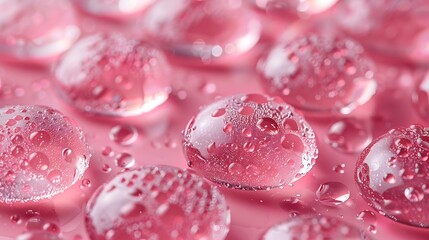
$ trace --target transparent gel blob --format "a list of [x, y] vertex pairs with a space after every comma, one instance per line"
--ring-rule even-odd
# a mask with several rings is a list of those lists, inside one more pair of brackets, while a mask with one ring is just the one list
[[91, 198], [87, 206], [86, 221], [86, 226], [91, 239], [96, 240], [120, 240], [127, 239], [131, 240], [148, 239], [181, 239], [220, 240], [224, 239], [229, 230], [230, 214], [224, 198], [216, 188], [210, 185], [203, 179], [187, 171], [167, 166], [153, 166], [122, 172], [106, 184], [100, 187]]
[[349, 113], [357, 107], [367, 102], [375, 93], [377, 85], [374, 76], [375, 67], [371, 60], [367, 57], [362, 48], [358, 43], [352, 40], [334, 36], [325, 36], [310, 33], [276, 45], [261, 58], [257, 67], [263, 85], [267, 92], [273, 95], [281, 96], [286, 102], [296, 107], [309, 112], [327, 113], [338, 112], [345, 114]]
[[88, 166], [90, 155], [88, 146], [84, 138], [82, 131], [73, 124], [70, 119], [52, 108], [41, 106], [11, 106], [0, 109], [0, 177], [0, 202], [19, 202], [34, 201], [50, 197], [62, 192], [81, 178]]
[[71, 47], [71, 46], [79, 36], [80, 31], [75, 22], [75, 17], [70, 4], [64, 0], [45, 0], [41, 1], [33, 0], [4, 0], [0, 2], [0, 9], [2, 9], [2, 13], [0, 17], [0, 59], [7, 61], [31, 63], [41, 63], [50, 62]]
[[291, 106], [285, 103], [279, 98], [271, 98], [257, 94], [231, 96], [217, 101], [203, 108], [188, 124], [185, 131], [183, 145], [185, 154], [188, 160], [188, 166], [197, 171], [211, 181], [230, 187], [242, 189], [269, 189], [273, 187], [277, 187], [294, 182], [309, 172], [314, 164], [318, 154], [314, 132], [302, 116], [297, 113]]
[[429, 39], [429, 2], [425, 0], [349, 0], [340, 2], [337, 9], [334, 13], [333, 17], [340, 28], [350, 35], [358, 39], [365, 45], [374, 50], [389, 56], [393, 56], [419, 63], [429, 64], [429, 48], [426, 46]]
[[362, 196], [369, 204], [383, 215], [401, 223], [421, 227], [429, 227], [429, 192], [429, 130], [417, 125], [413, 125], [408, 128], [403, 128], [393, 129], [370, 144], [363, 152], [357, 163], [355, 174], [356, 181]]
[[289, 240], [296, 239], [308, 240], [319, 239], [354, 240], [371, 240], [372, 238], [364, 233], [365, 232], [347, 223], [342, 220], [330, 217], [320, 216], [306, 215], [292, 218], [271, 228], [263, 235], [262, 240], [274, 240], [285, 239]]
[[134, 16], [144, 11], [147, 7], [157, 1], [155, 0], [72, 0], [78, 7], [84, 11], [97, 16], [110, 18], [117, 19], [126, 19]]
[[139, 26], [146, 36], [166, 50], [181, 58], [181, 61], [193, 61], [206, 63], [223, 57], [243, 54], [253, 48], [259, 40], [261, 33], [261, 26], [257, 15], [243, 3], [240, 1], [229, 1], [207, 0], [198, 1], [190, 0], [159, 0], [145, 13], [142, 22]]
[[151, 45], [119, 35], [96, 34], [83, 38], [66, 53], [54, 70], [55, 83], [61, 95], [72, 105], [86, 112], [102, 115], [115, 116], [124, 116], [135, 115], [150, 111], [164, 102], [168, 97], [170, 89], [169, 78], [169, 67], [162, 53]]

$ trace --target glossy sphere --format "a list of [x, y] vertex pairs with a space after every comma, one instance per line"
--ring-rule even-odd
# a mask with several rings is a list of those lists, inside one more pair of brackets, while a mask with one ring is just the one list
[[182, 57], [182, 61], [196, 59], [200, 62], [209, 62], [214, 59], [226, 56], [237, 55], [246, 52], [256, 45], [260, 37], [261, 27], [260, 23], [255, 14], [240, 1], [229, 1], [207, 0], [198, 1], [190, 0], [158, 0], [145, 14], [141, 28], [147, 37], [157, 43], [162, 47], [178, 56]]
[[140, 13], [153, 3], [156, 0], [73, 0], [81, 9], [85, 11], [94, 15], [104, 17], [117, 19], [121, 19], [130, 17]]
[[50, 197], [65, 190], [79, 179], [87, 168], [90, 155], [87, 144], [80, 129], [75, 126], [70, 119], [53, 109], [41, 106], [13, 106], [0, 109], [0, 180], [0, 202], [18, 202], [33, 201]]
[[70, 47], [79, 35], [79, 30], [75, 24], [74, 12], [69, 10], [71, 7], [67, 0], [46, 0], [42, 1], [34, 0], [5, 0], [0, 2], [0, 8], [3, 12], [0, 17], [0, 58], [8, 61], [29, 62], [37, 62], [48, 60], [57, 56], [62, 53]]
[[309, 112], [334, 112], [349, 113], [355, 108], [367, 102], [373, 95], [376, 89], [376, 82], [374, 78], [374, 67], [371, 60], [365, 55], [360, 45], [352, 40], [311, 34], [276, 45], [259, 61], [257, 68], [260, 74], [264, 87], [270, 94], [280, 96], [291, 105]]
[[338, 0], [250, 0], [259, 8], [269, 13], [274, 13], [278, 14], [282, 18], [289, 16], [290, 17], [295, 17], [306, 16], [320, 13], [325, 11], [332, 7]]
[[87, 206], [86, 224], [89, 235], [94, 240], [102, 239], [119, 240], [127, 239], [131, 240], [148, 239], [175, 239], [216, 240], [224, 239], [229, 230], [230, 214], [224, 198], [215, 187], [211, 186], [201, 178], [187, 171], [166, 166], [147, 167], [121, 173], [108, 183], [98, 189], [92, 197]]
[[149, 111], [162, 103], [167, 99], [169, 91], [169, 81], [168, 66], [162, 53], [148, 44], [117, 35], [96, 34], [82, 39], [69, 51], [65, 55], [55, 69], [54, 73], [56, 80], [55, 82], [63, 96], [74, 106], [84, 111], [100, 115], [123, 116], [134, 115]]
[[247, 95], [238, 95], [219, 100], [207, 106], [194, 118], [190, 121], [185, 131], [184, 142], [184, 151], [188, 161], [188, 166], [199, 172], [211, 181], [230, 187], [245, 189], [268, 189], [296, 181], [310, 171], [317, 157], [318, 152], [313, 131], [306, 121], [289, 106], [280, 99], [273, 99], [259, 94], [251, 94]]
[[404, 58], [421, 63], [429, 63], [429, 49], [426, 44], [429, 38], [429, 2], [426, 0], [349, 0], [341, 2], [335, 14], [337, 22], [344, 31], [363, 42], [366, 45], [385, 54]]
[[280, 240], [278, 239], [293, 240], [297, 239], [304, 240], [325, 239], [348, 240], [368, 240], [372, 239], [361, 230], [341, 220], [335, 218], [320, 216], [303, 216], [292, 218], [285, 222], [274, 226], [267, 231], [262, 238], [264, 240]]
[[36, 231], [34, 232], [30, 232], [24, 233], [20, 235], [15, 239], [17, 240], [62, 240], [56, 235], [48, 232], [42, 231]]
[[357, 164], [355, 176], [362, 196], [370, 205], [384, 215], [396, 221], [410, 225], [424, 227], [429, 227], [429, 185], [429, 133], [428, 129], [424, 129], [420, 126], [414, 125], [406, 129], [395, 129], [382, 136], [370, 144], [363, 152]]

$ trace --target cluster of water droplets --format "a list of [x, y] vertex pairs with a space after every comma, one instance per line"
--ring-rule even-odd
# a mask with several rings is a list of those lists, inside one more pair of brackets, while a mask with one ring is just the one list
[[316, 145], [314, 132], [308, 124], [293, 108], [278, 98], [271, 98], [257, 94], [247, 94], [228, 97], [217, 101], [207, 106], [195, 117], [189, 122], [184, 135], [184, 151], [188, 161], [188, 166], [197, 171], [210, 180], [229, 187], [245, 189], [267, 189], [291, 183], [299, 179], [307, 173], [313, 166], [318, 153]]
[[133, 240], [144, 239], [224, 239], [229, 230], [230, 215], [224, 198], [216, 188], [211, 186], [201, 178], [188, 171], [166, 166], [155, 166], [135, 169], [121, 173], [96, 191], [88, 204], [86, 216], [86, 226], [91, 239], [116, 239], [120, 240], [127, 239]]
[[0, 108], [0, 140], [1, 144], [0, 151], [0, 202], [20, 202], [48, 198], [63, 191], [81, 178], [88, 166], [90, 155], [88, 147], [81, 130], [74, 125], [68, 118], [52, 108], [40, 106], [13, 106]]

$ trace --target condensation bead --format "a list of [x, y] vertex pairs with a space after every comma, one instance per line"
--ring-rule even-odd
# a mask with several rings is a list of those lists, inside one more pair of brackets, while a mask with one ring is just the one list
[[159, 0], [143, 15], [142, 24], [138, 26], [144, 33], [146, 37], [157, 43], [163, 48], [177, 56], [181, 57], [181, 61], [188, 61], [199, 60], [196, 62], [210, 62], [218, 58], [241, 54], [253, 48], [259, 40], [261, 33], [261, 26], [256, 14], [244, 4], [240, 1], [229, 1], [207, 0], [202, 1], [186, 0]]
[[6, 0], [0, 2], [0, 8], [2, 12], [0, 19], [0, 58], [9, 61], [39, 63], [50, 61], [68, 49], [78, 37], [80, 33], [79, 29], [75, 24], [75, 16], [68, 1], [62, 0], [45, 0], [41, 1], [35, 0]]
[[375, 93], [377, 85], [374, 79], [374, 65], [364, 52], [360, 45], [352, 40], [334, 36], [324, 36], [310, 33], [276, 45], [263, 56], [258, 63], [257, 69], [260, 74], [262, 83], [269, 94], [281, 96], [288, 103], [296, 107], [309, 112], [339, 112], [345, 114], [349, 113], [357, 107], [367, 102]]
[[290, 240], [295, 239], [305, 240], [324, 239], [347, 240], [371, 240], [372, 238], [363, 231], [339, 219], [322, 216], [314, 216], [309, 215], [303, 216], [295, 217], [272, 227], [263, 235], [262, 240], [273, 240], [286, 239]]
[[18, 202], [35, 201], [41, 199], [48, 198], [65, 190], [81, 178], [88, 166], [90, 157], [89, 148], [80, 129], [73, 124], [70, 119], [52, 108], [41, 106], [13, 106], [0, 108], [0, 202]]
[[249, 0], [252, 2], [259, 8], [269, 13], [274, 13], [278, 15], [283, 18], [287, 17], [291, 18], [302, 17], [306, 17], [310, 15], [317, 14], [325, 11], [329, 9], [336, 4], [338, 0]]
[[154, 0], [73, 0], [73, 2], [77, 4], [78, 7], [84, 11], [94, 15], [104, 17], [116, 19], [122, 19], [131, 17], [136, 15], [140, 13], [153, 3], [156, 1]]
[[135, 115], [152, 110], [166, 100], [170, 91], [169, 78], [169, 67], [162, 53], [147, 43], [134, 40], [118, 35], [97, 34], [83, 38], [66, 53], [54, 70], [55, 82], [62, 96], [74, 106], [86, 112], [103, 115], [118, 116], [124, 116]]
[[418, 125], [413, 125], [406, 129], [402, 128], [397, 129], [393, 129], [370, 144], [363, 152], [357, 164], [356, 168], [355, 177], [362, 196], [368, 203], [382, 214], [396, 221], [409, 225], [424, 227], [429, 227], [429, 181], [429, 131]]
[[228, 97], [212, 103], [199, 112], [188, 124], [185, 131], [183, 144], [185, 154], [188, 160], [188, 166], [197, 171], [211, 181], [230, 187], [242, 189], [268, 189], [297, 181], [308, 172], [314, 164], [318, 154], [314, 132], [307, 122], [288, 105], [279, 98], [269, 98], [265, 96], [256, 94], [247, 94]]
[[229, 230], [230, 214], [224, 198], [216, 188], [210, 185], [200, 177], [187, 171], [167, 166], [153, 166], [122, 172], [108, 183], [98, 189], [91, 198], [87, 206], [86, 225], [90, 238], [94, 240], [112, 240], [169, 239], [219, 240], [224, 239]]
[[373, 50], [379, 51], [387, 55], [404, 58], [419, 63], [429, 63], [429, 48], [426, 46], [429, 39], [429, 2], [426, 0], [349, 0], [340, 2], [333, 18], [340, 28], [366, 45]]
[[61, 238], [54, 234], [44, 231], [36, 231], [34, 232], [30, 232], [24, 233], [16, 237], [16, 240], [61, 240]]

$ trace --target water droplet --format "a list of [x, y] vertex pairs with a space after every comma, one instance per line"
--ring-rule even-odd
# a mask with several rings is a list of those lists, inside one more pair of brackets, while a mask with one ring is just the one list
[[370, 224], [371, 225], [375, 224], [376, 220], [376, 216], [374, 212], [369, 210], [364, 210], [359, 213], [356, 218], [357, 218], [357, 220], [365, 222], [366, 224]]
[[426, 169], [429, 163], [420, 159], [425, 155], [427, 150], [421, 146], [421, 137], [429, 135], [428, 129], [418, 125], [413, 125], [407, 128], [397, 128], [389, 131], [370, 144], [362, 153], [357, 163], [356, 168], [357, 183], [362, 196], [374, 209], [392, 220], [413, 226], [424, 227], [429, 226], [429, 222], [427, 218], [422, 216], [421, 213], [429, 211], [427, 204], [425, 204], [425, 194], [421, 180], [424, 178]]
[[[256, 94], [250, 94], [227, 97], [216, 101], [202, 109], [198, 115], [192, 118], [184, 132], [183, 146], [186, 157], [193, 169], [212, 181], [231, 188], [248, 189], [270, 189], [274, 187], [279, 187], [297, 180], [306, 174], [315, 163], [317, 156], [317, 149], [313, 131], [305, 121], [293, 108], [277, 98], [271, 98]], [[220, 109], [225, 112], [215, 119], [212, 115]], [[270, 164], [266, 164], [267, 155], [270, 159]], [[289, 164], [292, 160], [299, 164]], [[251, 113], [246, 110], [252, 108]]]
[[327, 136], [327, 141], [330, 146], [339, 151], [349, 153], [361, 152], [372, 140], [372, 135], [366, 123], [361, 120], [356, 119], [352, 118], [346, 118], [338, 121], [332, 124], [329, 128]]
[[120, 167], [121, 168], [129, 168], [133, 167], [135, 163], [135, 159], [131, 154], [127, 153], [123, 152], [125, 153], [121, 153], [116, 156], [115, 161], [116, 166]]
[[83, 179], [81, 183], [81, 186], [87, 188], [91, 186], [91, 181], [88, 179]]
[[297, 216], [279, 224], [273, 226], [263, 235], [262, 240], [294, 239], [372, 239], [360, 230], [359, 228], [352, 226], [340, 219], [329, 217], [314, 215], [305, 215], [301, 216]]
[[48, 157], [44, 154], [40, 152], [37, 152], [30, 154], [30, 161], [29, 163], [32, 168], [37, 171], [46, 171], [48, 168], [50, 164]]
[[259, 119], [256, 126], [257, 126], [259, 130], [267, 134], [272, 135], [276, 135], [278, 132], [278, 126], [276, 122], [271, 118], [263, 118]]
[[[357, 107], [369, 101], [376, 92], [377, 83], [373, 77], [366, 74], [375, 70], [374, 64], [364, 51], [358, 42], [338, 36], [329, 36], [322, 34], [308, 33], [286, 41], [282, 41], [272, 47], [259, 61], [257, 65], [257, 70], [260, 74], [263, 87], [267, 90], [270, 95], [279, 96], [287, 103], [309, 112], [329, 114], [333, 112], [339, 112], [345, 114], [349, 113]], [[339, 51], [343, 54], [334, 54]]]
[[49, 133], [48, 133], [45, 131], [38, 131], [30, 134], [30, 139], [33, 144], [39, 147], [44, 147], [48, 146], [51, 140], [50, 137]]
[[110, 131], [109, 136], [110, 140], [118, 144], [126, 146], [132, 144], [136, 141], [138, 137], [138, 133], [136, 128], [132, 126], [126, 125], [118, 125], [113, 127]]
[[344, 174], [345, 170], [345, 164], [341, 164], [337, 165], [333, 167], [333, 171], [337, 173]]
[[[117, 34], [94, 34], [82, 38], [64, 55], [54, 69], [54, 83], [59, 90], [61, 96], [75, 107], [83, 111], [106, 116], [129, 116], [149, 112], [166, 101], [170, 92], [169, 73], [169, 66], [162, 52], [156, 49], [146, 42], [128, 38]], [[118, 84], [118, 75], [124, 79]]]
[[[120, 173], [94, 193], [90, 200], [92, 204], [88, 206], [86, 213], [86, 224], [89, 234], [92, 238], [105, 239], [107, 234], [110, 239], [127, 239], [134, 240], [155, 238], [160, 239], [224, 239], [229, 229], [229, 211], [224, 198], [218, 190], [196, 175], [192, 174], [188, 171], [166, 166], [154, 167], [141, 168]], [[109, 214], [105, 215], [107, 209], [109, 209]], [[147, 231], [147, 226], [150, 226], [150, 231]], [[195, 232], [189, 231], [196, 228]]]
[[[70, 47], [79, 35], [79, 30], [75, 23], [75, 15], [73, 11], [69, 11], [72, 7], [69, 2], [62, 2], [49, 0], [42, 2], [31, 0], [18, 3], [16, 1], [10, 2], [0, 2], [0, 8], [5, 9], [11, 9], [8, 14], [3, 16], [2, 21], [1, 37], [0, 52], [1, 57], [10, 61], [33, 64], [45, 64], [51, 62]], [[18, 97], [24, 94], [24, 89], [20, 87], [13, 88], [14, 95]], [[62, 19], [59, 21], [51, 21], [54, 19]]]
[[[222, 65], [226, 63], [220, 60], [225, 57], [239, 55], [248, 51], [256, 45], [261, 35], [261, 25], [254, 11], [239, 1], [217, 1], [213, 0], [203, 1], [186, 1], [173, 5], [170, 4], [169, 0], [159, 0], [148, 9], [144, 15], [142, 29], [144, 35], [149, 36], [150, 40], [159, 44], [162, 48], [170, 51], [177, 58], [181, 58], [185, 59], [185, 64], [218, 64]], [[215, 29], [222, 29], [222, 32], [211, 31]], [[169, 6], [169, 11], [165, 12], [165, 6]], [[237, 63], [226, 61], [229, 65]], [[240, 16], [240, 18], [232, 17], [234, 16]]]
[[423, 200], [424, 198], [424, 194], [422, 190], [419, 188], [409, 187], [405, 189], [404, 194], [407, 199], [411, 202], [419, 202]]
[[329, 206], [336, 206], [341, 204], [348, 200], [350, 196], [350, 191], [347, 186], [339, 182], [327, 182], [325, 183], [320, 185], [320, 186], [316, 192], [316, 196], [318, 201], [319, 201], [323, 204]]

